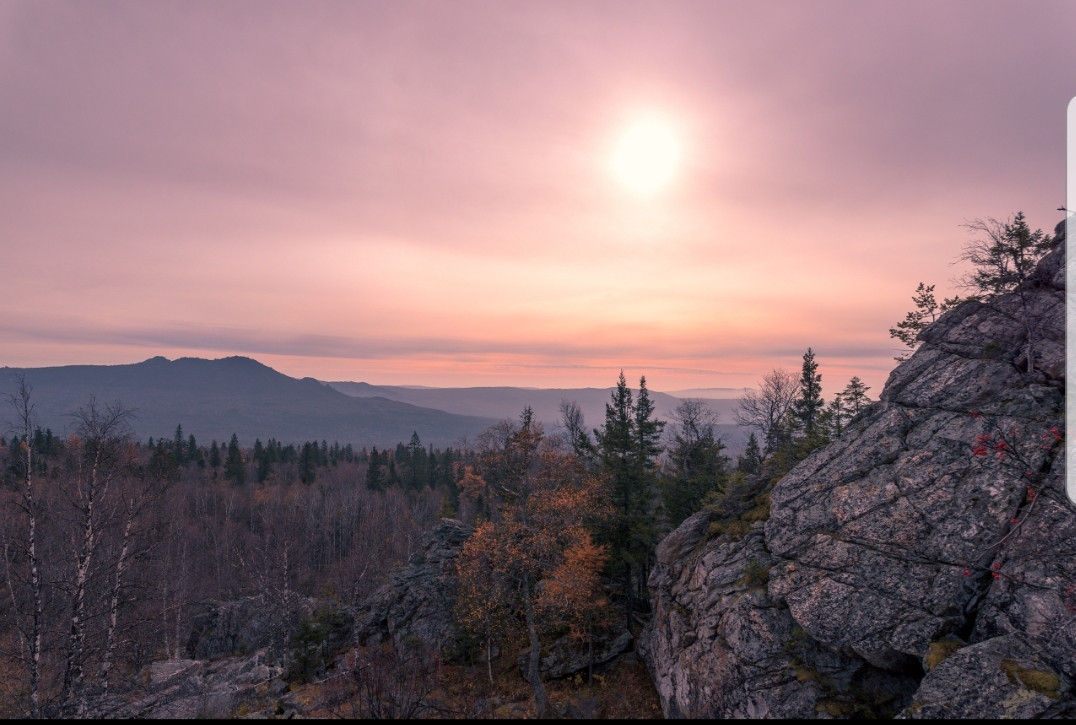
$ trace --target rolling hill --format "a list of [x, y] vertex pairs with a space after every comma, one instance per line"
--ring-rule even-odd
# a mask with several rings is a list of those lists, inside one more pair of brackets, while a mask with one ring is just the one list
[[[363, 382], [321, 382], [312, 378], [294, 379], [250, 358], [237, 356], [213, 360], [194, 358], [167, 359], [162, 356], [127, 365], [83, 365], [37, 368], [0, 368], [0, 396], [13, 392], [20, 373], [33, 388], [32, 396], [40, 426], [62, 435], [75, 432], [70, 413], [95, 397], [99, 404], [118, 402], [136, 411], [132, 424], [138, 439], [173, 435], [177, 425], [203, 443], [227, 441], [234, 432], [243, 446], [273, 438], [285, 443], [314, 440], [381, 448], [409, 440], [414, 431], [424, 443], [444, 447], [472, 437], [499, 419], [515, 419], [528, 404], [550, 432], [558, 430], [562, 400], [578, 402], [589, 430], [602, 425], [612, 388], [540, 389], [513, 387], [431, 388], [371, 385]], [[718, 432], [732, 455], [742, 452], [747, 433], [732, 422], [735, 398], [702, 398], [718, 416]], [[657, 419], [671, 421], [666, 433], [671, 433], [675, 408], [683, 398], [651, 390]], [[0, 435], [8, 434], [14, 413], [0, 404]]]
[[[227, 441], [234, 432], [243, 446], [253, 445], [255, 438], [275, 438], [285, 443], [317, 440], [362, 446], [393, 446], [416, 432], [424, 443], [442, 447], [455, 444], [461, 437], [475, 435], [495, 421], [491, 418], [454, 414], [377, 396], [358, 398], [341, 393], [311, 378], [294, 379], [247, 357], [232, 357], [214, 360], [183, 358], [172, 361], [160, 356], [140, 363], [125, 365], [30, 368], [0, 368], [0, 395], [14, 392], [17, 374], [23, 374], [30, 385], [39, 424], [63, 435], [74, 432], [69, 413], [95, 397], [99, 404], [118, 402], [137, 411], [132, 424], [138, 438], [173, 436], [177, 425], [182, 425], [185, 435], [194, 434], [199, 442]], [[12, 412], [0, 406], [0, 430], [7, 434]]]

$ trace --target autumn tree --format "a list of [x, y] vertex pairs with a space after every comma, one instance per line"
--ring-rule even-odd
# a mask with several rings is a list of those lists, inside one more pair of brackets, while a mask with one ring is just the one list
[[562, 562], [546, 576], [539, 594], [537, 609], [546, 621], [561, 622], [567, 625], [570, 636], [585, 643], [587, 648], [588, 682], [593, 678], [594, 653], [593, 648], [596, 637], [596, 630], [610, 621], [610, 612], [601, 577], [607, 558], [607, 548], [596, 544], [589, 537], [580, 535], [565, 547]]
[[479, 451], [483, 470], [494, 480], [485, 482], [497, 496], [497, 516], [478, 525], [457, 559], [460, 584], [456, 618], [490, 645], [494, 637], [510, 628], [504, 623], [507, 612], [521, 612], [521, 626], [530, 647], [524, 674], [534, 693], [537, 715], [542, 718], [549, 706], [539, 671], [540, 635], [553, 618], [553, 613], [573, 608], [585, 609], [601, 599], [593, 590], [578, 591], [578, 587], [597, 586], [598, 574], [604, 562], [604, 551], [594, 548], [586, 525], [602, 514], [601, 480], [587, 473], [575, 456], [559, 447], [556, 438], [547, 438], [528, 407], [517, 423], [495, 425], [483, 438], [486, 447]]

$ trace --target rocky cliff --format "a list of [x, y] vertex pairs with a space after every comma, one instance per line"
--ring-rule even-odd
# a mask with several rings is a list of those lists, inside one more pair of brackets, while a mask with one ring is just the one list
[[656, 613], [639, 644], [669, 717], [811, 717], [824, 716], [979, 717], [1076, 716], [1076, 509], [1065, 495], [1064, 416], [1065, 350], [1065, 264], [1062, 226], [1054, 249], [1040, 263], [1030, 285], [989, 303], [964, 302], [922, 332], [920, 349], [892, 372], [879, 400], [860, 415], [839, 439], [803, 460], [771, 491], [769, 520], [753, 523], [748, 531], [718, 533], [707, 511], [694, 515], [660, 544], [650, 584]]

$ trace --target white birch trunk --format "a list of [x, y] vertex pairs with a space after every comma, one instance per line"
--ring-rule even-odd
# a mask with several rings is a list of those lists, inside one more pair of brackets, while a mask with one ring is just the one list
[[84, 494], [85, 504], [82, 529], [83, 537], [82, 549], [78, 553], [72, 601], [71, 625], [68, 640], [68, 653], [61, 698], [67, 704], [76, 699], [76, 717], [85, 717], [86, 703], [83, 690], [86, 604], [86, 595], [90, 569], [95, 551], [98, 534], [95, 517], [95, 505], [98, 492], [98, 468], [101, 454], [97, 450]]
[[99, 681], [103, 694], [107, 696], [108, 688], [108, 677], [112, 666], [113, 656], [116, 645], [116, 633], [118, 618], [119, 597], [124, 574], [128, 565], [128, 554], [131, 530], [134, 522], [134, 512], [130, 511], [126, 520], [122, 539], [122, 543], [116, 567], [109, 609], [109, 617], [105, 648], [99, 672]]

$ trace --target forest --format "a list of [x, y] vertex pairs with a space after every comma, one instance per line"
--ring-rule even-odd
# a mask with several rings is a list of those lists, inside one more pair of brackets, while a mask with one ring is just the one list
[[[703, 505], [720, 503], [730, 493], [758, 496], [791, 465], [838, 430], [868, 398], [857, 379], [823, 408], [816, 362], [808, 350], [801, 377], [777, 369], [741, 401], [740, 423], [755, 427], [746, 454], [733, 464], [714, 431], [715, 417], [701, 401], [684, 400], [671, 422], [654, 419], [645, 377], [633, 391], [621, 375], [600, 427], [588, 429], [576, 404], [564, 400], [559, 430], [546, 433], [525, 409], [517, 421], [502, 421], [472, 440], [444, 450], [424, 445], [417, 435], [384, 452], [323, 441], [284, 444], [275, 440], [201, 444], [178, 424], [173, 434], [137, 441], [130, 430], [137, 412], [92, 398], [70, 415], [75, 433], [64, 439], [35, 425], [33, 391], [24, 381], [5, 403], [10, 432], [0, 439], [3, 567], [0, 596], [0, 711], [9, 714], [85, 714], [88, 702], [157, 660], [184, 656], [191, 618], [203, 603], [259, 595], [285, 609], [292, 597], [309, 597], [355, 605], [372, 593], [392, 569], [408, 561], [420, 536], [444, 516], [478, 527], [460, 561], [462, 589], [457, 615], [479, 649], [501, 638], [538, 637], [565, 627], [585, 638], [597, 628], [637, 628], [648, 614], [646, 579], [658, 539]], [[490, 562], [488, 552], [513, 550], [520, 556]], [[554, 591], [565, 604], [551, 605]]]

